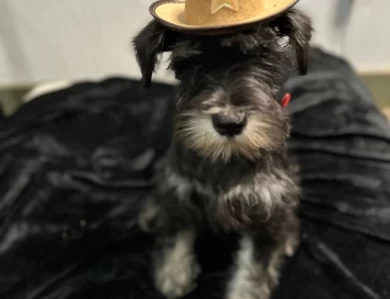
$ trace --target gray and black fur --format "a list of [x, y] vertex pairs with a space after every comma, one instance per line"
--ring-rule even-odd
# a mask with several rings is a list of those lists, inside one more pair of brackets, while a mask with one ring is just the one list
[[186, 295], [194, 288], [199, 271], [193, 247], [198, 231], [207, 228], [224, 232], [236, 232], [242, 235], [241, 246], [237, 254], [235, 269], [229, 282], [225, 298], [230, 299], [269, 299], [277, 283], [281, 264], [284, 256], [292, 256], [298, 244], [299, 223], [296, 214], [299, 201], [299, 188], [296, 174], [287, 159], [286, 141], [289, 135], [289, 120], [280, 102], [281, 87], [292, 65], [296, 63], [301, 74], [306, 72], [312, 28], [310, 19], [295, 9], [267, 24], [256, 24], [253, 28], [237, 33], [220, 36], [200, 36], [174, 32], [154, 20], [134, 38], [136, 54], [142, 72], [144, 85], [150, 87], [152, 75], [159, 57], [163, 52], [171, 52], [170, 66], [180, 83], [176, 100], [175, 133], [170, 151], [160, 169], [156, 190], [146, 203], [139, 217], [141, 227], [146, 231], [157, 233], [154, 277], [157, 289], [168, 298], [178, 298]]

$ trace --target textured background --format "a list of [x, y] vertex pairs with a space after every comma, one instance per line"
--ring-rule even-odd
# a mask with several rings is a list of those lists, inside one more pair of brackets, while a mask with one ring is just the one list
[[[149, 90], [139, 89], [138, 81], [112, 79], [101, 82], [86, 82], [55, 93], [44, 95], [26, 104], [10, 118], [0, 120], [0, 299], [163, 299], [153, 288], [150, 277], [151, 237], [141, 234], [136, 225], [137, 206], [146, 197], [152, 186], [155, 166], [168, 145], [171, 134], [171, 108], [174, 89], [157, 83]], [[309, 74], [304, 77], [292, 77], [285, 88], [292, 93], [292, 101], [288, 108], [292, 122], [293, 133], [289, 143], [291, 152], [300, 164], [303, 190], [301, 215], [302, 221], [302, 244], [295, 257], [287, 263], [276, 299], [390, 299], [390, 129], [386, 120], [375, 108], [364, 85], [344, 61], [313, 50]], [[202, 234], [196, 248], [203, 269], [197, 290], [186, 299], [221, 299], [235, 245], [224, 235]]]

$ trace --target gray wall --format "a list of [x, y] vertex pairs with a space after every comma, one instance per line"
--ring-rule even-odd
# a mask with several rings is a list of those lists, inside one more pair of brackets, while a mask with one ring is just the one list
[[[148, 7], [152, 0], [0, 0], [0, 84], [34, 83], [48, 80], [98, 78], [110, 75], [122, 75], [138, 77], [139, 71], [135, 63], [130, 46], [130, 38], [151, 18], [148, 13]], [[301, 0], [299, 6], [313, 17], [316, 30], [314, 43], [350, 59], [360, 72], [390, 72], [390, 23], [388, 17], [390, 6], [390, 0]], [[164, 68], [164, 63], [156, 78], [162, 81], [172, 81], [172, 76]]]

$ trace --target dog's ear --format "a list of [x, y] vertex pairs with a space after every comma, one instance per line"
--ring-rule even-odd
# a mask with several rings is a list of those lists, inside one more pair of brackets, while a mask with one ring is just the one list
[[173, 34], [170, 30], [163, 26], [157, 21], [153, 20], [142, 30], [138, 34], [133, 40], [133, 46], [135, 50], [136, 58], [141, 70], [142, 76], [142, 85], [147, 88], [151, 86], [151, 79], [160, 55], [164, 52], [168, 51], [172, 43]]
[[294, 9], [283, 16], [277, 19], [275, 24], [280, 34], [289, 38], [289, 43], [292, 47], [295, 53], [296, 58], [299, 72], [303, 75], [307, 73], [308, 67], [308, 63], [310, 52], [310, 42], [312, 35], [313, 29], [311, 19], [302, 12], [298, 10]]

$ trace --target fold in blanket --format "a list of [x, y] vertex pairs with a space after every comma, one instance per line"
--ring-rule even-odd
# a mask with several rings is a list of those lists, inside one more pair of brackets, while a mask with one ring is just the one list
[[[162, 298], [156, 292], [150, 279], [150, 250], [154, 239], [138, 230], [135, 220], [138, 207], [153, 186], [154, 166], [164, 154], [170, 142], [172, 101], [175, 90], [173, 86], [154, 84], [152, 90], [142, 90], [136, 81], [120, 78], [112, 78], [98, 83], [84, 82], [53, 93], [43, 95], [25, 105], [11, 118], [0, 120], [0, 299]], [[290, 153], [300, 164], [304, 191], [301, 210], [302, 228], [302, 244], [296, 256], [288, 262], [275, 298], [280, 299], [377, 299], [390, 297], [390, 130], [386, 118], [378, 112], [368, 91], [351, 68], [345, 61], [315, 49], [312, 54], [310, 71], [307, 76], [290, 78], [285, 89], [292, 93], [292, 102], [288, 107], [292, 120], [293, 131], [290, 143]], [[235, 237], [209, 234], [201, 237], [197, 244], [197, 252], [203, 269], [198, 288], [188, 298], [221, 298], [236, 242]]]

